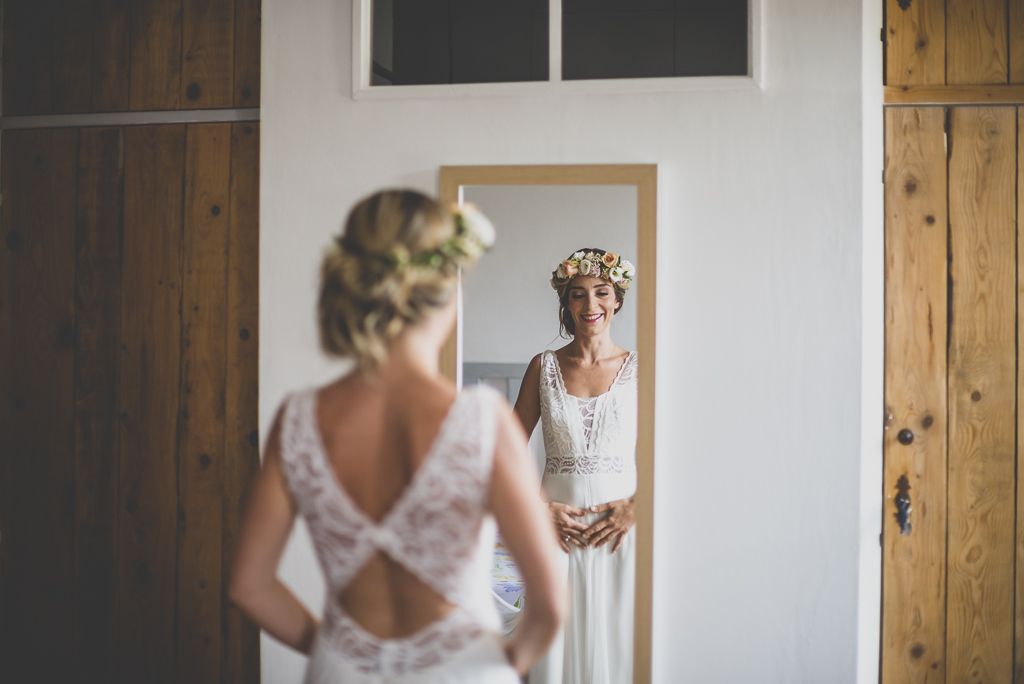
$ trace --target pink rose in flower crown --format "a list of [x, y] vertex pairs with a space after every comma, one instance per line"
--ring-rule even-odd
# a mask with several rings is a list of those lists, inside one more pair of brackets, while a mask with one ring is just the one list
[[608, 268], [612, 268], [618, 263], [619, 257], [617, 254], [610, 252], [606, 252], [601, 258], [602, 263]]
[[561, 270], [560, 277], [565, 278], [575, 276], [578, 272], [578, 266], [570, 260], [565, 260], [561, 263], [560, 272]]

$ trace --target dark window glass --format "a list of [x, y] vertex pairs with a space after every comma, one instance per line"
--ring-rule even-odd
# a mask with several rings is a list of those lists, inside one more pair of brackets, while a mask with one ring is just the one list
[[548, 0], [373, 0], [372, 84], [377, 85], [394, 85], [540, 81], [548, 81]]
[[746, 0], [563, 0], [563, 80], [683, 76], [747, 75], [747, 28], [748, 16]]

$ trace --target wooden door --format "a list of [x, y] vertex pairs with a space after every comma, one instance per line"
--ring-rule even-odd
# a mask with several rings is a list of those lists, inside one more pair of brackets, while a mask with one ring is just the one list
[[1018, 506], [1018, 397], [1024, 389], [1019, 373], [1018, 301], [1020, 296], [1018, 220], [1019, 157], [1018, 126], [1024, 115], [1015, 107], [891, 107], [886, 110], [885, 214], [886, 218], [886, 347], [884, 469], [882, 683], [953, 682], [997, 684], [1024, 681], [1024, 588], [1020, 584], [1024, 506]]
[[0, 682], [259, 682], [258, 630], [227, 601], [224, 586], [245, 490], [257, 471], [258, 123], [240, 123], [4, 131], [0, 182], [6, 201], [0, 209], [0, 524]]

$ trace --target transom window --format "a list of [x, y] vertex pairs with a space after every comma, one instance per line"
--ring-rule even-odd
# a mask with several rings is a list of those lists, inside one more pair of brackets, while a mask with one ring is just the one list
[[[371, 0], [369, 85], [392, 86], [713, 76], [750, 76], [750, 25], [748, 0]], [[551, 24], [556, 24], [557, 40], [551, 40]]]

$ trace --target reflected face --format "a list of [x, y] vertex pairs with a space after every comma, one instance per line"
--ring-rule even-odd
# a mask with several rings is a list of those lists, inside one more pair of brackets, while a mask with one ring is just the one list
[[603, 279], [591, 276], [576, 276], [569, 287], [566, 308], [574, 319], [576, 335], [593, 336], [599, 335], [606, 331], [615, 313], [621, 305], [617, 300], [613, 286]]

